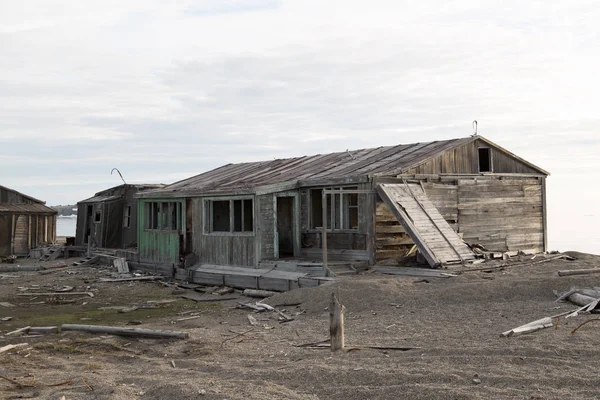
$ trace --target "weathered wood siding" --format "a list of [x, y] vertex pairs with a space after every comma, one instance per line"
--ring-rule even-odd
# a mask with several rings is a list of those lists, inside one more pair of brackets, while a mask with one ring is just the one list
[[11, 254], [11, 243], [12, 221], [12, 215], [0, 215], [0, 256], [6, 256]]
[[23, 196], [17, 192], [9, 189], [0, 187], [0, 203], [17, 204], [30, 204], [34, 202], [28, 198]]
[[379, 261], [392, 258], [395, 259], [405, 256], [410, 250], [414, 244], [414, 242], [404, 228], [398, 221], [389, 208], [378, 196], [376, 207], [376, 226], [375, 230], [376, 244], [376, 261]]
[[258, 228], [257, 234], [259, 238], [259, 249], [260, 253], [259, 258], [261, 260], [273, 259], [275, 256], [275, 248], [274, 243], [275, 239], [274, 222], [274, 207], [273, 194], [257, 196], [256, 200], [259, 205], [255, 205], [255, 210], [259, 210], [257, 214], [258, 218], [255, 218], [257, 228]]
[[19, 215], [15, 217], [13, 236], [13, 254], [20, 256], [28, 255], [29, 251], [29, 219], [27, 215]]
[[492, 168], [491, 172], [498, 173], [516, 173], [539, 174], [539, 172], [527, 165], [527, 164], [496, 147], [491, 146], [479, 139], [443, 153], [426, 161], [414, 168], [409, 169], [404, 173], [411, 174], [474, 174], [479, 173], [478, 148], [491, 148]]
[[526, 249], [534, 249], [545, 250], [542, 184], [544, 178], [536, 179], [516, 179], [458, 179], [458, 232], [463, 234], [463, 239], [469, 243], [479, 243], [492, 251], [502, 251]]
[[242, 234], [217, 232], [207, 233], [206, 224], [208, 223], [203, 219], [206, 214], [203, 206], [204, 198], [194, 198], [192, 201], [192, 218], [193, 252], [199, 257], [199, 263], [235, 266], [243, 266], [254, 267], [256, 261], [255, 234], [246, 233]]

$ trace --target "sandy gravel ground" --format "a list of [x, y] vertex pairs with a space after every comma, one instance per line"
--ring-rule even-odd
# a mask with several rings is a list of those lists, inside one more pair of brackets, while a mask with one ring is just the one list
[[[86, 267], [46, 273], [34, 272], [0, 273], [0, 302], [10, 302], [14, 307], [0, 307], [0, 317], [13, 317], [0, 323], [1, 334], [26, 326], [47, 326], [65, 323], [98, 324], [184, 331], [191, 335], [187, 340], [140, 339], [67, 332], [36, 337], [0, 337], [0, 346], [24, 342], [29, 344], [0, 355], [0, 398], [79, 399], [466, 399], [600, 399], [600, 324], [589, 323], [574, 335], [570, 330], [595, 315], [584, 315], [560, 321], [557, 327], [518, 337], [502, 338], [499, 333], [537, 319], [577, 308], [569, 303], [554, 303], [553, 290], [565, 291], [572, 287], [600, 286], [600, 275], [558, 277], [557, 270], [600, 267], [600, 257], [580, 254], [577, 261], [558, 260], [534, 265], [514, 266], [492, 272], [466, 272], [455, 278], [424, 280], [369, 273], [341, 280], [334, 285], [279, 294], [266, 301], [296, 318], [292, 322], [280, 323], [274, 313], [253, 314], [260, 324], [252, 327], [247, 320], [248, 310], [236, 309], [237, 300], [201, 304], [182, 299], [160, 283], [100, 283], [99, 278], [115, 275], [109, 267]], [[363, 349], [333, 354], [327, 349], [300, 348], [295, 346], [328, 338], [328, 300], [334, 291], [346, 307], [346, 342], [349, 347], [365, 345], [416, 347], [407, 351]], [[28, 297], [15, 295], [59, 288], [72, 285], [75, 291], [91, 291], [95, 296]], [[159, 305], [155, 308], [142, 308], [126, 313], [101, 307]], [[198, 318], [177, 322], [192, 315]], [[34, 262], [20, 260], [21, 265]]]

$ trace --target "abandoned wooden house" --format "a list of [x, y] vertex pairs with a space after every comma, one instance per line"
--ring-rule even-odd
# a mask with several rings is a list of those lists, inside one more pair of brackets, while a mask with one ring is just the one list
[[87, 245], [89, 239], [91, 247], [123, 249], [137, 246], [137, 200], [133, 198], [136, 193], [164, 187], [160, 184], [124, 184], [97, 193], [92, 197], [77, 203], [77, 220], [75, 246], [82, 246]]
[[44, 202], [0, 185], [0, 257], [12, 255], [21, 256], [28, 256], [31, 248], [53, 243], [56, 239], [56, 211], [46, 206]]
[[[370, 265], [385, 259], [403, 257], [415, 246], [431, 266], [446, 266], [471, 260], [474, 256], [467, 244], [478, 244], [490, 251], [530, 250], [544, 251], [547, 244], [545, 182], [549, 173], [479, 135], [458, 139], [373, 148], [311, 156], [227, 165], [156, 190], [138, 193], [138, 261], [141, 265], [152, 266], [168, 273], [170, 268], [204, 264], [268, 269], [290, 260], [359, 263]], [[323, 261], [323, 246], [327, 250]]]

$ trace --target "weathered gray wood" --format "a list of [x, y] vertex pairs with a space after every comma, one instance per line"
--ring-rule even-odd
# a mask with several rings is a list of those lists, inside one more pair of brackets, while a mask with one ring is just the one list
[[4, 266], [0, 267], [0, 273], [9, 272], [34, 271], [38, 271], [42, 268], [38, 266], [28, 266], [12, 265], [10, 266]]
[[0, 354], [14, 349], [16, 348], [28, 346], [28, 343], [20, 343], [18, 344], [12, 344], [1, 347], [0, 348]]
[[276, 292], [263, 290], [250, 289], [246, 289], [243, 291], [243, 295], [247, 297], [264, 298], [270, 297], [276, 294]]
[[185, 294], [180, 296], [180, 297], [197, 302], [215, 302], [231, 300], [235, 300], [239, 298], [238, 296], [213, 296], [209, 297], [203, 296], [199, 296], [191, 294]]
[[331, 351], [334, 352], [340, 350], [344, 348], [344, 317], [345, 307], [339, 303], [339, 301], [333, 292], [332, 292], [330, 305], [329, 309], [330, 315], [330, 329]]
[[47, 327], [31, 327], [28, 332], [30, 334], [42, 334], [55, 333], [59, 333], [60, 331], [60, 327], [58, 326], [51, 326]]
[[328, 219], [327, 210], [327, 195], [324, 189], [322, 192], [322, 222], [321, 245], [323, 255], [322, 260], [324, 270], [327, 268], [328, 259], [327, 248], [327, 223]]
[[501, 336], [507, 337], [530, 333], [546, 328], [552, 327], [553, 325], [551, 317], [547, 317], [537, 320], [502, 333]]
[[94, 297], [94, 293], [90, 292], [45, 292], [39, 293], [35, 292], [37, 293], [20, 293], [15, 296], [19, 296], [24, 297], [47, 296], [63, 296], [84, 295], [88, 295], [86, 296]]
[[164, 279], [164, 277], [162, 276], [142, 276], [140, 277], [116, 278], [117, 279], [101, 278], [97, 281], [101, 283], [116, 282], [137, 281], [151, 281]]
[[596, 274], [600, 273], [600, 268], [591, 268], [593, 269], [588, 269], [568, 270], [562, 270], [558, 271], [558, 276], [562, 276], [583, 275]]
[[80, 331], [92, 333], [109, 334], [121, 336], [134, 337], [163, 338], [168, 338], [185, 339], [189, 337], [188, 332], [168, 331], [155, 330], [136, 328], [127, 328], [107, 326], [93, 325], [64, 324], [60, 327], [62, 331]]
[[27, 333], [31, 327], [32, 326], [26, 326], [26, 327], [15, 330], [5, 334], [5, 336], [13, 336], [18, 335], [23, 333]]
[[392, 267], [378, 266], [373, 269], [376, 271], [384, 274], [409, 276], [416, 277], [430, 277], [445, 278], [456, 277], [457, 275], [436, 270], [421, 268], [399, 267]]

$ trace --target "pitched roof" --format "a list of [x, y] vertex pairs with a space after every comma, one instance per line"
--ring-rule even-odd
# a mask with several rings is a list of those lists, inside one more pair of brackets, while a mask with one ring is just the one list
[[[329, 180], [351, 181], [358, 178], [376, 175], [397, 175], [408, 169], [424, 162], [447, 151], [478, 139], [482, 139], [481, 135], [464, 138], [380, 147], [292, 158], [233, 164], [229, 164], [175, 183], [168, 185], [163, 188], [146, 192], [137, 197], [150, 197], [170, 194], [183, 196], [224, 193], [242, 192], [246, 190], [285, 183], [296, 183], [306, 181], [317, 184]], [[519, 159], [542, 173], [548, 174], [527, 161]]]
[[4, 189], [4, 190], [12, 192], [17, 194], [35, 203], [45, 204], [45, 202], [41, 200], [35, 198], [24, 194], [13, 189], [0, 185], [0, 189]]
[[30, 214], [57, 214], [57, 212], [51, 208], [39, 203], [23, 204], [8, 204], [0, 203], [0, 213]]
[[143, 191], [163, 188], [166, 185], [162, 184], [123, 184], [95, 193], [95, 195], [90, 198], [82, 200], [77, 203], [90, 203], [107, 202], [120, 199], [124, 196], [121, 194], [114, 194], [115, 191], [126, 186], [128, 187], [137, 189], [137, 191]]

